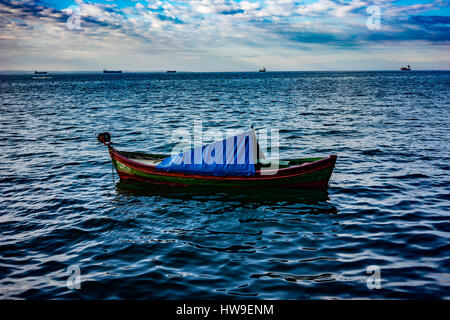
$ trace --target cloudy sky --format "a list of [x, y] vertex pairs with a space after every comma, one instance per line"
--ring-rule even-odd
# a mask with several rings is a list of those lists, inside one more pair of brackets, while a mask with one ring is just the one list
[[88, 1], [80, 0], [0, 0], [0, 70], [92, 71], [105, 69], [119, 69], [131, 71], [150, 71], [172, 69], [180, 71], [254, 71], [264, 66], [269, 70], [398, 70], [400, 66], [410, 64], [415, 69], [450, 69], [450, 1], [440, 0], [429, 1], [425, 0], [278, 0], [189, 0], [167, 1], [143, 0]]

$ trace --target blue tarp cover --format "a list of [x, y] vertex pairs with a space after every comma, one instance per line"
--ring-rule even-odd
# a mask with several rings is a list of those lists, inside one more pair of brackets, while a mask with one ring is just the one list
[[256, 149], [256, 137], [252, 129], [242, 134], [219, 141], [210, 144], [202, 147], [192, 149], [164, 159], [161, 163], [156, 166], [156, 169], [173, 172], [180, 172], [204, 175], [227, 176], [250, 176], [255, 175]]

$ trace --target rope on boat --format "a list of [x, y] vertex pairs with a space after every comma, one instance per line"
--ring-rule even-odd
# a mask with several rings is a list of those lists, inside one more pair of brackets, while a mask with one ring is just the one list
[[[97, 137], [98, 141], [106, 146], [108, 146], [108, 148], [111, 148], [112, 141], [111, 140], [111, 135], [107, 132], [102, 132], [104, 133], [99, 133]], [[115, 185], [114, 168], [114, 164], [112, 160], [111, 164], [112, 166], [112, 176], [113, 182]]]
[[112, 179], [114, 184], [115, 184], [114, 169], [114, 165], [112, 161], [111, 160], [112, 170]]

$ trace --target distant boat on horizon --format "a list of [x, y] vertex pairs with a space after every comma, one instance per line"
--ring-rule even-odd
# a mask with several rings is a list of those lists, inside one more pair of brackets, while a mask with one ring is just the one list
[[259, 69], [259, 72], [266, 72], [266, 68], [265, 67], [261, 67], [263, 68]]
[[410, 65], [407, 65], [407, 67], [401, 67], [401, 71], [410, 71], [411, 70]]
[[103, 70], [103, 73], [107, 74], [112, 73], [122, 73], [122, 71], [120, 70]]
[[176, 73], [176, 70], [167, 70], [166, 73]]
[[47, 72], [45, 71], [35, 71], [34, 74], [38, 75], [47, 74]]

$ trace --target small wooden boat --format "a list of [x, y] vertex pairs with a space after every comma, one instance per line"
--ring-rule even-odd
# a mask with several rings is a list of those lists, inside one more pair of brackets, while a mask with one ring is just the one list
[[112, 145], [110, 134], [106, 132], [98, 135], [99, 142], [107, 146], [114, 166], [121, 180], [129, 182], [134, 181], [172, 186], [195, 187], [212, 187], [251, 188], [283, 188], [309, 190], [326, 190], [336, 162], [337, 156], [333, 155], [323, 158], [310, 158], [279, 160], [279, 169], [273, 170], [266, 161], [258, 161], [253, 175], [231, 175], [219, 176], [211, 174], [200, 174], [162, 170], [158, 167], [169, 155], [128, 152], [116, 150]]

